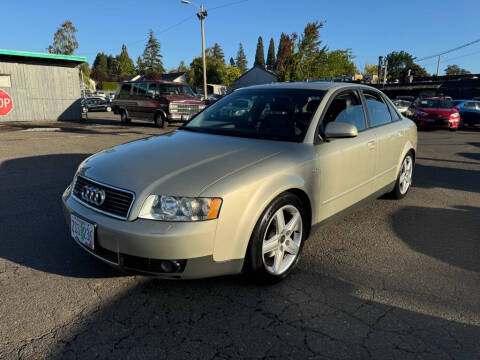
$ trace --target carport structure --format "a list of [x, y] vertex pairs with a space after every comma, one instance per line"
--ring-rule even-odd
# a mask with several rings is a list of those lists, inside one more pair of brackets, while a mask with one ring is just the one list
[[0, 49], [0, 88], [11, 100], [11, 109], [4, 115], [0, 115], [0, 122], [11, 121], [41, 121], [64, 120], [77, 120], [81, 118], [81, 111], [80, 98], [81, 92], [78, 65], [86, 61], [86, 57], [19, 51], [4, 50]]

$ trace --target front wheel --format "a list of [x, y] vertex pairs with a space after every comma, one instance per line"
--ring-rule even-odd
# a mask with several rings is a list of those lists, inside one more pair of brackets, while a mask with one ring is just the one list
[[303, 204], [298, 197], [290, 193], [285, 193], [273, 201], [264, 212], [258, 221], [252, 234], [246, 258], [245, 273], [250, 276], [252, 280], [267, 283], [273, 283], [282, 280], [293, 270], [297, 263], [304, 243], [307, 231], [306, 214]]
[[121, 111], [121, 123], [126, 124], [130, 123], [131, 121], [132, 120], [127, 117], [127, 114], [125, 110]]
[[396, 199], [401, 199], [406, 196], [410, 187], [412, 183], [414, 163], [413, 156], [410, 151], [405, 157], [402, 163], [402, 165], [396, 182], [395, 187], [391, 193], [392, 197]]
[[162, 128], [164, 129], [168, 127], [168, 123], [162, 114], [157, 114], [154, 120], [157, 127]]

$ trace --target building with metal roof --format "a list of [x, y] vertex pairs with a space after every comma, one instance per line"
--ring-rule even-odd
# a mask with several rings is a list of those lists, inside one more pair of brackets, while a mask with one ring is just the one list
[[[9, 121], [32, 121], [77, 120], [81, 118], [81, 106], [80, 102], [81, 88], [78, 65], [88, 60], [84, 57], [33, 52], [4, 50], [0, 48], [0, 99], [5, 99], [0, 104], [0, 122]], [[2, 111], [2, 106], [6, 104], [10, 105], [7, 110]]]

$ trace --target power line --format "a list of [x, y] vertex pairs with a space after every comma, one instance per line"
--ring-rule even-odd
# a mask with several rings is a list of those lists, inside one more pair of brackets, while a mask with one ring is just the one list
[[[183, 24], [191, 19], [197, 17], [194, 15], [190, 15], [177, 23], [173, 24], [170, 26], [161, 30], [162, 31], [157, 31], [156, 34], [161, 34], [170, 31], [170, 30]], [[208, 10], [208, 11], [212, 11], [223, 8], [243, 3], [250, 1], [251, 0], [239, 0], [241, 1], [236, 1], [209, 9]], [[146, 42], [147, 38], [147, 37], [142, 38], [142, 39], [130, 42], [127, 44], [128, 46], [135, 45], [142, 42]], [[107, 49], [103, 51], [105, 52], [111, 52], [122, 49], [120, 48], [122, 47], [115, 47], [117, 48]], [[95, 52], [88, 52], [85, 54], [92, 54]]]
[[433, 55], [432, 55], [416, 60], [418, 62], [426, 60], [440, 56], [459, 50], [466, 47], [480, 42], [480, 39], [476, 39], [478, 40], [475, 40], [465, 44], [443, 52]]
[[[442, 59], [442, 63], [450, 62], [451, 61], [466, 57], [475, 55], [480, 54], [480, 51], [477, 51], [472, 53], [466, 54], [452, 58], [447, 59], [443, 60]], [[425, 64], [423, 64], [423, 66], [427, 66], [437, 64], [437, 61], [434, 62]]]

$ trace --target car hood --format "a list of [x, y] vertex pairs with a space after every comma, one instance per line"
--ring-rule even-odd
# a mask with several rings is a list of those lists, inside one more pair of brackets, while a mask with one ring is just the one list
[[170, 102], [179, 103], [196, 104], [200, 105], [204, 102], [194, 97], [186, 95], [163, 95], [161, 96]]
[[78, 174], [99, 182], [136, 192], [137, 199], [152, 194], [161, 194], [177, 196], [197, 196], [211, 184], [222, 178], [272, 157], [279, 153], [285, 148], [282, 142], [252, 139], [206, 134], [195, 133], [178, 130], [171, 133], [139, 140], [121, 145], [105, 150], [90, 157], [82, 165]]
[[420, 106], [419, 110], [428, 114], [435, 115], [450, 115], [456, 112], [458, 112], [454, 109], [438, 108], [421, 108]]

